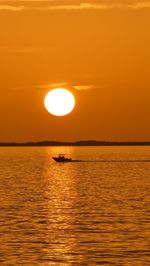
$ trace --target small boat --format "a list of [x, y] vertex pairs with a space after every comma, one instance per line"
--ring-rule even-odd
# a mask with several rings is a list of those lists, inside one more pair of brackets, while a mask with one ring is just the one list
[[67, 158], [63, 155], [65, 154], [59, 154], [58, 157], [52, 157], [54, 161], [55, 160], [57, 162], [70, 162], [73, 160], [71, 158]]

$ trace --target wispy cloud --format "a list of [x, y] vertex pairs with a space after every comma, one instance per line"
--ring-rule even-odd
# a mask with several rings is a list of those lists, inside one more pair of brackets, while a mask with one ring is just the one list
[[71, 84], [67, 82], [60, 82], [58, 83], [47, 83], [46, 85], [42, 85], [39, 87], [46, 88], [50, 88], [48, 89], [57, 88], [61, 88], [74, 89], [79, 91], [80, 90], [87, 90], [92, 89], [98, 87], [94, 85], [85, 85], [81, 84], [75, 85], [75, 84], [73, 81]]
[[8, 53], [23, 54], [32, 54], [39, 53], [43, 53], [47, 52], [45, 53], [53, 52], [55, 48], [50, 46], [40, 47], [18, 47], [0, 46], [0, 53]]
[[0, 5], [0, 10], [6, 11], [4, 10], [8, 11], [6, 10], [11, 11], [21, 11], [25, 9], [25, 6], [20, 6], [6, 5]]
[[93, 85], [76, 85], [73, 87], [77, 90], [87, 90], [95, 88], [95, 86]]
[[37, 7], [37, 9], [46, 10], [100, 10], [117, 9], [137, 9], [150, 8], [150, 2], [146, 1], [148, 2], [135, 2], [131, 4], [106, 4], [90, 3], [86, 3], [72, 4], [58, 5], [54, 5], [42, 7]]
[[36, 3], [41, 2], [41, 3], [46, 2], [59, 2], [56, 0], [0, 0], [0, 2], [7, 3], [11, 3], [9, 2], [13, 3], [24, 2], [30, 2], [31, 4], [31, 2], [35, 3], [38, 2]]
[[44, 7], [43, 8], [43, 9], [52, 10], [84, 10], [99, 9], [106, 9], [109, 7], [106, 5], [100, 4], [84, 3], [79, 3], [81, 4], [71, 5], [68, 4], [64, 5], [55, 5]]
[[40, 85], [40, 87], [48, 89], [49, 88], [53, 89], [51, 88], [57, 88], [55, 87], [59, 88], [68, 87], [69, 86], [67, 82], [61, 82], [57, 83], [48, 83], [44, 85]]
[[[4, 4], [0, 4], [0, 10], [20, 11], [27, 10], [44, 10], [48, 11], [61, 10], [99, 10], [118, 9], [139, 9], [150, 8], [150, 1], [140, 2], [124, 3], [120, 4], [112, 3], [107, 2], [107, 4], [99, 3], [86, 2], [88, 3], [82, 2], [78, 2], [76, 5], [74, 2], [70, 1], [66, 2], [65, 0], [65, 4], [60, 4], [56, 1], [44, 0], [43, 1], [39, 0], [29, 1], [31, 0], [27, 0], [21, 1], [23, 0], [17, 0], [19, 1], [15, 1], [15, 3], [24, 3], [24, 5], [13, 5], [13, 0], [11, 6], [10, 4], [4, 5]], [[33, 4], [32, 6], [26, 5], [25, 6], [25, 2], [36, 3], [36, 5]], [[42, 5], [42, 2], [46, 2], [49, 4], [43, 5]], [[1, 3], [3, 3], [5, 2], [0, 0]], [[40, 2], [40, 5], [37, 5], [38, 2]]]

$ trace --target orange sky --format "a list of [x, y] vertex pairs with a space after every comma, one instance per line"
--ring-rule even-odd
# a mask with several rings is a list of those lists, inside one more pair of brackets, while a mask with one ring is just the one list
[[[150, 141], [150, 125], [149, 121], [150, 111], [150, 1], [115, 0], [91, 1], [66, 0], [54, 1], [43, 0], [25, 1], [5, 1], [0, 1], [0, 142], [6, 141], [66, 140], [71, 141], [83, 139], [138, 141]], [[76, 108], [70, 115], [63, 117], [56, 117], [49, 114], [45, 109], [43, 104], [44, 96], [51, 88], [61, 86], [72, 89], [75, 93], [77, 100]]]

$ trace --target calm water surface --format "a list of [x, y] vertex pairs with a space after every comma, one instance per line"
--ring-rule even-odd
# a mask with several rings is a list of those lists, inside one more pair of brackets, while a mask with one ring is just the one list
[[[150, 162], [143, 162], [150, 159], [150, 147], [51, 147], [27, 148], [0, 148], [0, 202], [1, 206], [0, 215], [0, 265], [35, 265], [40, 266], [59, 265], [63, 266], [90, 265], [111, 265], [140, 266], [150, 265]], [[55, 163], [50, 157], [59, 153], [66, 153], [75, 159], [85, 160], [86, 162], [75, 162], [63, 164]], [[97, 162], [103, 160], [106, 162]], [[115, 160], [120, 162], [111, 162]]]

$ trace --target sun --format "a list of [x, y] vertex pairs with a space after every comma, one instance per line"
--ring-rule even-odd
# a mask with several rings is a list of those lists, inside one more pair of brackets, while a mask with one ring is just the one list
[[57, 88], [52, 90], [45, 96], [44, 103], [45, 107], [50, 114], [57, 116], [64, 116], [68, 114], [74, 109], [75, 103], [75, 98], [73, 94], [68, 90], [63, 88]]

